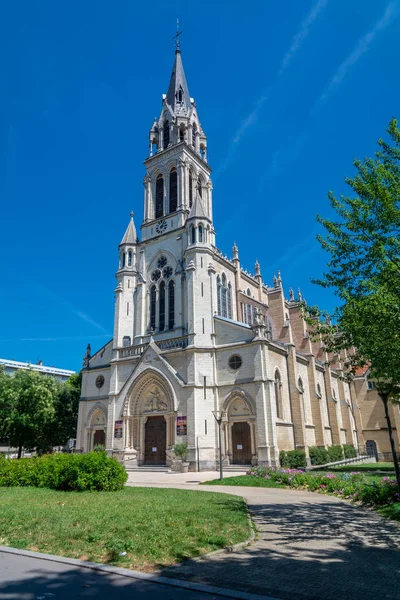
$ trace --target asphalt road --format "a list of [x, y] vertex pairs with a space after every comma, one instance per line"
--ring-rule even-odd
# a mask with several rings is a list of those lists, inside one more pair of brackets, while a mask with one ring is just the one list
[[134, 579], [114, 574], [110, 574], [92, 570], [40, 559], [4, 553], [0, 552], [0, 600], [65, 600], [82, 599], [111, 600], [115, 598], [119, 600], [152, 600], [161, 598], [167, 600], [210, 600], [214, 599], [222, 600], [221, 596]]

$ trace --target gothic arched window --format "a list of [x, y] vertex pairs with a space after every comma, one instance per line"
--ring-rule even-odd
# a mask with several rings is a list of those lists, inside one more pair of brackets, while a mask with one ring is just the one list
[[300, 376], [298, 379], [298, 387], [300, 394], [300, 399], [302, 406], [304, 418], [304, 421], [307, 422], [306, 407], [305, 408], [304, 387], [303, 382]]
[[217, 279], [217, 305], [218, 315], [227, 318], [232, 318], [232, 308], [231, 287], [231, 283], [228, 284], [226, 275], [223, 273], [221, 278], [218, 274]]
[[217, 309], [218, 315], [222, 316], [221, 303], [221, 279], [219, 275], [217, 277]]
[[171, 213], [177, 211], [177, 172], [175, 168], [170, 171], [169, 188], [169, 212]]
[[191, 208], [193, 203], [193, 177], [191, 171], [189, 171], [189, 208]]
[[281, 418], [283, 417], [281, 388], [282, 386], [280, 374], [277, 368], [275, 372], [274, 384], [274, 388], [275, 398], [276, 404], [277, 418]]
[[164, 149], [165, 149], [169, 146], [170, 140], [170, 128], [169, 121], [165, 119], [163, 127], [163, 131]]
[[174, 281], [171, 280], [168, 285], [168, 329], [173, 329], [174, 327], [175, 305], [175, 286]]
[[133, 251], [129, 250], [128, 255], [128, 266], [131, 267], [132, 265], [132, 252]]
[[156, 322], [156, 286], [152, 285], [150, 292], [150, 330], [155, 330]]
[[228, 284], [227, 297], [227, 306], [228, 318], [232, 319], [232, 292], [231, 283]]
[[200, 224], [198, 228], [198, 236], [199, 242], [203, 242], [203, 226]]
[[197, 127], [195, 121], [192, 126], [192, 145], [195, 149], [196, 143], [196, 139]]
[[121, 259], [121, 265], [122, 269], [124, 266], [125, 268], [126, 256], [125, 252], [122, 252]]
[[156, 181], [156, 188], [155, 211], [155, 218], [163, 217], [164, 212], [163, 206], [164, 198], [164, 186], [163, 175], [159, 174]]
[[191, 229], [191, 243], [194, 244], [196, 243], [196, 231], [194, 226], [192, 226]]
[[[246, 323], [251, 326], [253, 323], [253, 306], [250, 304], [245, 304], [244, 309], [244, 317], [245, 323]], [[247, 289], [246, 294], [247, 296], [251, 297], [251, 293], [250, 289]]]
[[162, 281], [159, 288], [159, 330], [162, 331], [165, 329], [165, 283], [166, 282]]
[[184, 125], [181, 125], [179, 131], [179, 142], [183, 142], [184, 140], [184, 135], [185, 137], [184, 130], [185, 132], [184, 128]]

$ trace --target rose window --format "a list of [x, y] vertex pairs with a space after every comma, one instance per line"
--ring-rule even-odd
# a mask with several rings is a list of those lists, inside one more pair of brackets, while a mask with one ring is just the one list
[[152, 281], [156, 282], [157, 281], [161, 278], [161, 271], [158, 269], [156, 269], [151, 275], [151, 277]]
[[172, 276], [173, 271], [171, 267], [169, 266], [168, 266], [164, 268], [163, 272], [163, 276], [168, 279], [169, 278]]
[[158, 261], [157, 265], [159, 269], [163, 268], [167, 263], [167, 258], [165, 256], [161, 256]]

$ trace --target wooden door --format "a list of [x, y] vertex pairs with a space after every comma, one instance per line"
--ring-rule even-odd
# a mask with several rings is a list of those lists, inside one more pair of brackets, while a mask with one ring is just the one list
[[95, 430], [94, 434], [93, 443], [93, 447], [97, 445], [103, 445], [105, 448], [105, 431], [103, 430]]
[[251, 433], [249, 424], [245, 422], [238, 422], [233, 424], [231, 431], [232, 431], [232, 463], [242, 465], [251, 465]]
[[156, 416], [152, 417], [149, 417], [145, 425], [145, 464], [162, 465], [166, 465], [166, 422], [164, 416]]
[[366, 443], [366, 452], [368, 456], [375, 457], [378, 462], [378, 455], [376, 442], [373, 440], [368, 440]]

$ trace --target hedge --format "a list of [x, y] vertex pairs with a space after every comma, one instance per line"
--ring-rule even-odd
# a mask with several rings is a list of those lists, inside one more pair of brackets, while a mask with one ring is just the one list
[[116, 491], [122, 489], [128, 478], [126, 470], [115, 459], [109, 458], [105, 452], [91, 452], [86, 454], [55, 454], [32, 458], [18, 459], [10, 459], [0, 458], [0, 486], [25, 486], [42, 487], [65, 491]]
[[327, 450], [323, 447], [311, 446], [309, 449], [309, 453], [311, 465], [326, 465], [329, 461], [329, 455]]
[[306, 455], [305, 451], [299, 450], [284, 451], [282, 450], [279, 455], [280, 463], [281, 467], [288, 468], [293, 468], [306, 467]]
[[357, 452], [353, 445], [343, 444], [344, 456], [346, 458], [354, 458], [357, 456]]
[[333, 445], [327, 448], [329, 461], [327, 462], [334, 462], [343, 460], [344, 456], [344, 454], [343, 449], [341, 445]]

